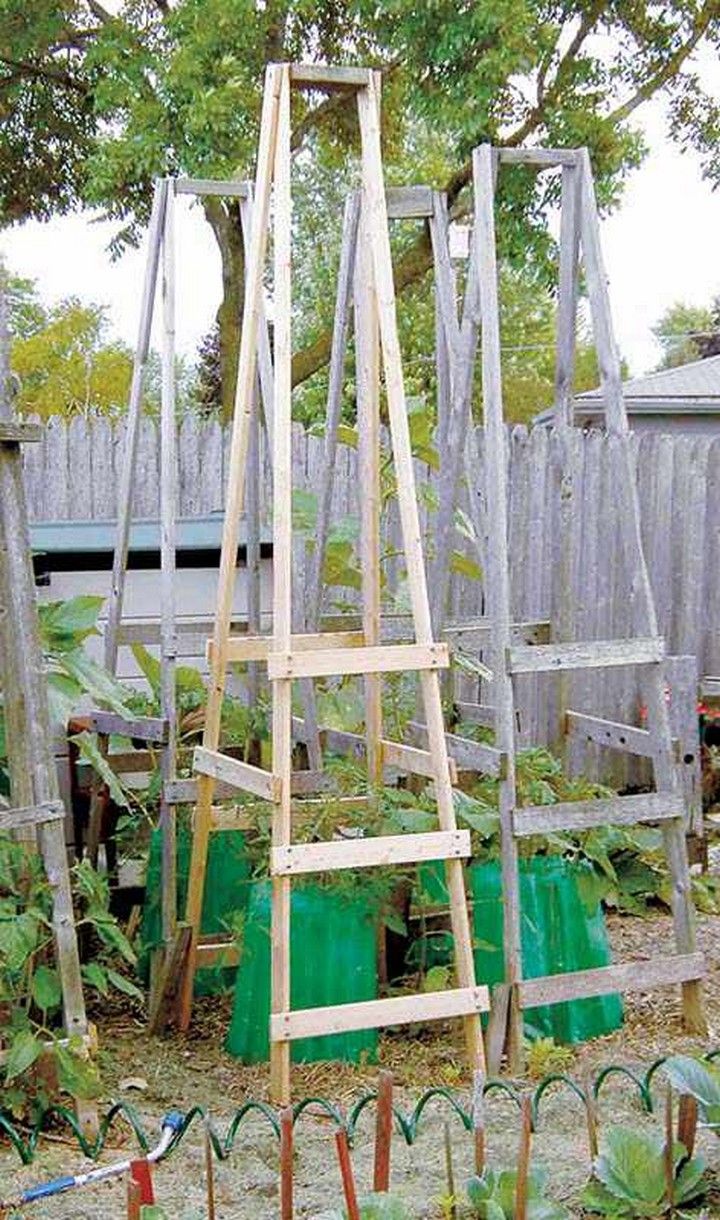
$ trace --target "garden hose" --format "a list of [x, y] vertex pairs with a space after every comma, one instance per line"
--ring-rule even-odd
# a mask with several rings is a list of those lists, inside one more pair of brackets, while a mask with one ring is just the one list
[[[73, 1111], [61, 1106], [50, 1107], [41, 1114], [25, 1139], [9, 1115], [0, 1111], [0, 1135], [6, 1135], [23, 1164], [32, 1164], [43, 1129], [59, 1120], [69, 1127], [83, 1155], [94, 1161], [102, 1152], [110, 1132], [120, 1119], [129, 1125], [142, 1155], [152, 1161], [170, 1155], [182, 1141], [192, 1126], [200, 1122], [205, 1128], [215, 1156], [220, 1162], [231, 1156], [241, 1124], [252, 1115], [261, 1116], [277, 1139], [281, 1136], [278, 1112], [266, 1102], [249, 1098], [236, 1109], [224, 1134], [218, 1132], [208, 1111], [203, 1106], [194, 1106], [184, 1114], [173, 1111], [162, 1120], [162, 1140], [152, 1152], [140, 1117], [131, 1105], [120, 1103], [113, 1105], [102, 1119], [97, 1137], [88, 1141]], [[652, 1085], [656, 1074], [670, 1056], [665, 1056], [654, 1061], [645, 1072], [634, 1071], [625, 1065], [611, 1064], [603, 1068], [589, 1084], [581, 1084], [568, 1074], [553, 1073], [541, 1079], [531, 1095], [533, 1126], [538, 1125], [543, 1097], [554, 1085], [567, 1089], [586, 1106], [591, 1096], [597, 1098], [608, 1081], [614, 1078], [629, 1081], [637, 1092], [642, 1107], [648, 1114], [653, 1111]], [[473, 1126], [472, 1110], [466, 1110], [450, 1088], [435, 1086], [424, 1091], [410, 1112], [394, 1105], [393, 1112], [397, 1129], [409, 1147], [414, 1143], [425, 1111], [436, 1100], [444, 1104], [469, 1132]], [[362, 1113], [377, 1097], [376, 1090], [366, 1090], [345, 1113], [329, 1100], [319, 1097], [307, 1097], [294, 1104], [293, 1115], [296, 1125], [310, 1109], [316, 1117], [318, 1109], [338, 1129], [344, 1129], [352, 1141]], [[39, 1198], [127, 1171], [129, 1160], [111, 1166], [33, 1189], [47, 1192], [33, 1197]], [[523, 1095], [520, 1089], [507, 1080], [492, 1078], [484, 1083], [483, 1094], [501, 1093], [520, 1109]], [[703, 1057], [710, 1062], [720, 1057], [720, 1050], [713, 1050]]]
[[[73, 1189], [91, 1185], [123, 1175], [130, 1172], [132, 1158], [127, 1158], [105, 1166], [100, 1166], [87, 1172], [62, 1176], [26, 1189], [12, 1199], [0, 1201], [0, 1214], [67, 1192]], [[161, 1135], [158, 1144], [146, 1153], [145, 1159], [150, 1163], [156, 1163], [166, 1156], [183, 1126], [184, 1116], [175, 1110], [165, 1115], [161, 1124]]]

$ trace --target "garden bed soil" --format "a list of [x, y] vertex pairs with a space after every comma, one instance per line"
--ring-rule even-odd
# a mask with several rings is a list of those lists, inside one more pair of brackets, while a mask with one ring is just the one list
[[[235, 1109], [247, 1096], [267, 1097], [267, 1068], [242, 1066], [222, 1050], [230, 1014], [230, 999], [199, 1001], [193, 1030], [186, 1038], [148, 1038], [141, 1010], [118, 1006], [93, 1014], [99, 1028], [101, 1067], [106, 1088], [101, 1107], [118, 1098], [133, 1102], [154, 1141], [163, 1113], [174, 1108], [185, 1111], [196, 1104], [210, 1108], [217, 1130], [224, 1133]], [[685, 1035], [680, 1028], [679, 1000], [675, 990], [627, 996], [625, 1025], [617, 1032], [574, 1049], [570, 1073], [581, 1078], [612, 1062], [647, 1068], [654, 1059], [671, 1052], [699, 1052], [720, 1046], [720, 916], [699, 916], [699, 942], [708, 959], [707, 1008], [710, 1031], [707, 1041]], [[216, 1167], [217, 1220], [269, 1220], [278, 1216], [278, 1144], [264, 1121], [254, 1117], [241, 1124], [231, 1157]], [[431, 1104], [413, 1147], [407, 1147], [399, 1134], [393, 1138], [392, 1187], [414, 1204], [418, 1217], [441, 1217], [440, 1199], [445, 1192], [443, 1121], [449, 1119], [458, 1183], [471, 1173], [471, 1141], [459, 1122], [436, 1102]], [[456, 1088], [468, 1104], [461, 1042], [447, 1029], [434, 1028], [415, 1037], [386, 1034], [381, 1040], [381, 1064], [394, 1072], [398, 1103], [408, 1111], [426, 1087], [439, 1084]], [[534, 1160], [552, 1169], [552, 1194], [568, 1203], [574, 1217], [582, 1214], [574, 1200], [587, 1177], [589, 1162], [583, 1110], [566, 1090], [545, 1094], [534, 1144]], [[308, 1113], [296, 1128], [295, 1215], [320, 1219], [341, 1202], [331, 1123]], [[198, 1123], [171, 1157], [155, 1173], [157, 1199], [172, 1220], [198, 1220], [207, 1215], [202, 1130]], [[33, 1166], [20, 1167], [15, 1152], [0, 1144], [1, 1193], [6, 1199], [15, 1189], [89, 1167], [75, 1146], [55, 1136], [43, 1140]], [[293, 1068], [294, 1096], [323, 1096], [346, 1107], [377, 1079], [377, 1067], [315, 1064]], [[94, 1220], [125, 1216], [123, 1182], [78, 1191], [28, 1208], [24, 1216], [55, 1220]], [[611, 917], [608, 922], [616, 960], [641, 959], [666, 949], [673, 940], [669, 916], [656, 914], [647, 919]], [[512, 1164], [517, 1146], [517, 1113], [511, 1101], [493, 1093], [487, 1100], [489, 1158], [493, 1165]], [[623, 1122], [636, 1126], [660, 1122], [644, 1115], [627, 1081], [608, 1082], [600, 1099], [600, 1123]], [[373, 1133], [372, 1107], [361, 1118], [353, 1156], [358, 1182], [362, 1189], [370, 1187]], [[133, 1144], [119, 1129], [110, 1138], [103, 1162], [127, 1155]], [[699, 1145], [714, 1171], [720, 1173], [720, 1139], [702, 1134]], [[704, 1216], [720, 1216], [720, 1200], [709, 1203]]]

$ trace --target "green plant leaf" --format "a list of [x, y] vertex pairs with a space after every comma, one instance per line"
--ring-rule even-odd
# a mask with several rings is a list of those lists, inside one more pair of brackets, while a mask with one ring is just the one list
[[108, 977], [105, 969], [97, 962], [90, 962], [82, 966], [82, 974], [84, 979], [91, 987], [95, 989], [103, 996], [107, 996], [109, 991], [108, 982]]
[[13, 1036], [8, 1050], [5, 1065], [5, 1080], [7, 1084], [28, 1070], [43, 1052], [44, 1048], [42, 1043], [30, 1029], [22, 1029]]
[[70, 738], [78, 747], [81, 755], [91, 764], [108, 788], [111, 797], [115, 804], [130, 810], [131, 806], [125, 790], [109, 764], [107, 758], [103, 755], [98, 746], [96, 737], [87, 730]]
[[[602, 1150], [596, 1161], [595, 1174], [602, 1184], [621, 1201], [632, 1202], [634, 1206], [656, 1207], [664, 1197], [666, 1184], [663, 1154], [663, 1136], [656, 1132], [647, 1132], [620, 1126], [611, 1126], [605, 1133]], [[651, 1215], [652, 1211], [644, 1213]]]
[[663, 1066], [674, 1088], [680, 1092], [690, 1094], [696, 1099], [701, 1115], [708, 1124], [720, 1123], [720, 1068], [713, 1062], [699, 1060], [690, 1056], [679, 1055], [670, 1057]]
[[144, 995], [141, 989], [129, 979], [118, 972], [108, 967], [107, 972], [108, 979], [117, 990], [127, 995], [140, 1000], [144, 1000]]
[[147, 681], [153, 693], [154, 698], [159, 702], [161, 695], [161, 667], [159, 662], [142, 643], [136, 642], [130, 646], [133, 656], [137, 664]]
[[65, 639], [73, 649], [91, 634], [97, 634], [97, 621], [105, 599], [99, 596], [87, 595], [79, 595], [63, 601], [42, 604], [38, 606], [42, 636], [52, 649]]
[[56, 1043], [54, 1050], [57, 1069], [59, 1087], [75, 1097], [90, 1100], [98, 1097], [101, 1091], [101, 1084], [97, 1067], [81, 1049], [76, 1049], [71, 1045], [66, 1047]]
[[44, 1012], [49, 1012], [60, 1006], [62, 999], [62, 992], [58, 974], [56, 970], [41, 963], [36, 969], [33, 975], [31, 990], [34, 1003]]
[[61, 661], [63, 670], [82, 687], [83, 692], [88, 694], [102, 705], [106, 705], [120, 716], [128, 717], [132, 714], [127, 703], [127, 692], [123, 686], [100, 665], [87, 655], [82, 647], [63, 654]]

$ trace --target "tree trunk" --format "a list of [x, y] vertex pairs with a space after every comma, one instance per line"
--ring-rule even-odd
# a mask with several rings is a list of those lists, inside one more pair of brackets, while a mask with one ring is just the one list
[[223, 294], [217, 314], [222, 421], [230, 421], [233, 415], [239, 351], [244, 292], [245, 257], [239, 209], [237, 204], [226, 206], [216, 199], [209, 197], [204, 200], [204, 210], [218, 243], [221, 257]]

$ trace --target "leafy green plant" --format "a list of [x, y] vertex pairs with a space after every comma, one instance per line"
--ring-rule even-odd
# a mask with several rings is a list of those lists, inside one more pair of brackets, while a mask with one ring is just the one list
[[[517, 1171], [508, 1169], [496, 1171], [488, 1168], [481, 1176], [476, 1175], [467, 1182], [467, 1193], [473, 1216], [483, 1220], [514, 1220], [517, 1185]], [[536, 1167], [530, 1171], [528, 1182], [527, 1220], [569, 1220], [569, 1214], [563, 1206], [547, 1197], [547, 1173], [543, 1167]]]
[[526, 1067], [528, 1075], [534, 1079], [541, 1079], [549, 1074], [566, 1072], [572, 1065], [575, 1057], [573, 1050], [569, 1047], [557, 1045], [553, 1037], [541, 1037], [526, 1043]]
[[713, 1062], [683, 1055], [671, 1057], [665, 1061], [664, 1069], [677, 1092], [692, 1095], [697, 1102], [699, 1115], [704, 1125], [720, 1136], [720, 1067]]
[[587, 1209], [605, 1217], [661, 1217], [674, 1211], [675, 1207], [696, 1202], [705, 1194], [704, 1163], [701, 1158], [688, 1158], [685, 1147], [679, 1143], [674, 1144], [672, 1152], [673, 1174], [672, 1201], [668, 1196], [668, 1189], [665, 1142], [662, 1134], [613, 1125], [605, 1134], [600, 1154], [596, 1159], [593, 1178], [582, 1193], [582, 1202]]
[[[413, 1214], [406, 1203], [390, 1193], [372, 1193], [359, 1198], [358, 1203], [361, 1220], [413, 1220]], [[343, 1209], [332, 1214], [331, 1220], [347, 1220], [347, 1211]]]
[[[95, 1096], [99, 1085], [96, 1069], [87, 1056], [81, 1039], [73, 1037], [63, 1044], [59, 1039], [62, 996], [59, 976], [53, 960], [52, 889], [45, 876], [40, 854], [0, 833], [0, 1007], [4, 1061], [3, 1108], [22, 1118], [35, 1107], [45, 1105], [56, 1088], [83, 1097]], [[94, 958], [83, 966], [84, 982], [105, 996], [112, 988], [140, 998], [141, 993], [117, 968], [121, 961], [133, 965], [136, 955], [108, 909], [109, 895], [107, 882], [85, 861], [76, 866], [72, 874], [74, 896], [84, 907], [77, 926], [89, 929], [97, 946]]]

